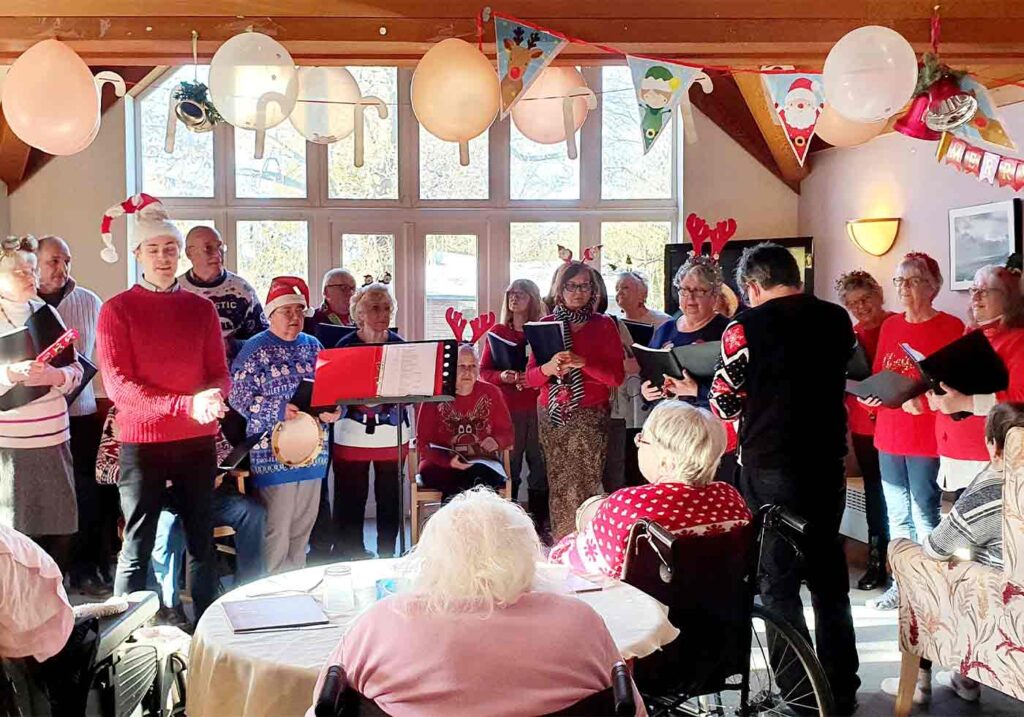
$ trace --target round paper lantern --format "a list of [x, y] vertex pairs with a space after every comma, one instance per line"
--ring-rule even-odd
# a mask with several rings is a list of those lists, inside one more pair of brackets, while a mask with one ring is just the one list
[[350, 135], [354, 128], [355, 103], [361, 98], [360, 88], [351, 73], [343, 67], [299, 67], [298, 72], [298, 98], [289, 120], [296, 130], [308, 140], [315, 143], [327, 144], [341, 140]]
[[281, 44], [263, 33], [247, 32], [232, 37], [220, 46], [211, 61], [208, 86], [211, 100], [224, 119], [235, 127], [252, 130], [266, 130], [284, 122], [293, 110], [298, 92], [297, 74], [293, 59]]
[[[581, 73], [574, 67], [549, 67], [542, 71], [528, 90], [511, 109], [512, 120], [523, 135], [539, 144], [554, 144], [567, 140], [563, 109], [563, 101], [575, 90], [588, 87]], [[587, 117], [588, 111], [586, 96], [582, 94], [572, 99], [573, 134], [581, 127]]]
[[4, 82], [2, 96], [3, 111], [9, 125], [16, 135], [26, 143], [50, 154], [59, 155], [73, 154], [88, 145], [90, 135], [98, 127], [100, 106], [97, 89], [92, 73], [82, 59], [67, 45], [57, 40], [49, 39], [35, 44], [23, 53], [12, 65]]
[[411, 89], [411, 104], [418, 122], [432, 134], [442, 140], [459, 143], [462, 165], [468, 164], [468, 142], [488, 129], [497, 115], [499, 103], [499, 84], [496, 72], [490, 62], [475, 46], [456, 38], [449, 38], [433, 46], [420, 60], [413, 74]]
[[888, 118], [897, 112], [911, 99], [917, 80], [917, 59], [911, 46], [900, 34], [889, 28], [877, 26], [865, 26], [852, 31], [839, 40], [827, 55], [823, 71], [824, 90], [827, 102], [845, 118], [857, 122], [873, 122]]
[[824, 141], [836, 147], [850, 147], [862, 144], [879, 135], [884, 129], [887, 123], [885, 119], [870, 123], [854, 122], [845, 118], [829, 105], [826, 104], [818, 119], [814, 133]]

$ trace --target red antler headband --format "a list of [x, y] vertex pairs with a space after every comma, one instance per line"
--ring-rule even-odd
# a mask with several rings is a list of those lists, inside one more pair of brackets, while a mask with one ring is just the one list
[[[466, 320], [461, 312], [450, 306], [445, 313], [445, 320], [452, 329], [456, 342], [474, 344], [487, 334], [497, 321], [494, 312], [488, 312], [470, 320]], [[472, 337], [469, 342], [465, 342], [464, 336], [467, 325], [472, 329]]]
[[[588, 264], [595, 261], [602, 246], [601, 243], [584, 249], [581, 260], [583, 263]], [[568, 265], [573, 259], [573, 253], [571, 249], [561, 245], [557, 245], [559, 259]]]
[[711, 258], [716, 261], [720, 258], [722, 250], [738, 229], [735, 219], [731, 218], [717, 222], [713, 230], [706, 221], [695, 213], [690, 213], [686, 219], [686, 228], [692, 240], [693, 248], [690, 254], [695, 257], [701, 256], [704, 242], [708, 240], [711, 251]]

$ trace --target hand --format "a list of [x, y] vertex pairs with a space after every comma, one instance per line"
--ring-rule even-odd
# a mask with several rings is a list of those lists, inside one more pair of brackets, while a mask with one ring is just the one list
[[916, 397], [911, 399], [910, 399], [902, 404], [902, 409], [907, 413], [911, 415], [924, 415], [924, 408], [923, 403], [920, 397]]
[[682, 379], [676, 379], [669, 376], [665, 376], [665, 380], [664, 389], [666, 394], [671, 394], [678, 397], [696, 397], [698, 394], [698, 383], [684, 370]]
[[504, 370], [499, 374], [500, 382], [507, 384], [515, 384], [517, 381], [517, 372], [510, 370]]
[[516, 378], [515, 385], [518, 390], [523, 390], [526, 386], [526, 379], [525, 372], [516, 372]]
[[928, 406], [931, 411], [938, 411], [940, 404], [940, 397], [936, 395], [934, 391], [930, 390], [925, 394], [925, 398], [927, 401]]
[[563, 361], [563, 357], [569, 352], [559, 352], [553, 356], [550, 360], [541, 366], [541, 371], [545, 376], [552, 377], [562, 377], [564, 370], [562, 365]]
[[62, 386], [66, 377], [62, 371], [47, 364], [36, 361], [31, 361], [29, 367], [28, 372], [23, 384], [27, 386]]
[[37, 362], [31, 361], [21, 361], [8, 366], [7, 369], [8, 380], [12, 383], [23, 383], [27, 380], [31, 370], [32, 365]]
[[644, 381], [641, 387], [641, 394], [646, 401], [651, 402], [658, 401], [665, 397], [664, 391], [660, 388], [654, 387], [650, 381]]
[[226, 412], [226, 406], [219, 387], [202, 391], [193, 396], [190, 417], [201, 424], [209, 424], [224, 416]]
[[883, 406], [882, 400], [875, 396], [870, 396], [866, 398], [862, 398], [858, 397], [857, 400], [858, 402], [868, 408], [875, 409]]
[[948, 415], [962, 412], [973, 413], [974, 407], [974, 403], [973, 396], [964, 394], [952, 388], [946, 384], [940, 382], [940, 387], [946, 394], [935, 396], [938, 411]]
[[499, 446], [494, 438], [489, 436], [480, 441], [480, 446], [481, 450], [487, 453], [495, 453], [499, 451]]
[[461, 455], [455, 454], [457, 455], [453, 455], [450, 461], [450, 467], [457, 470], [467, 470], [472, 466], [467, 462], [465, 461]]
[[298, 417], [301, 412], [299, 408], [293, 404], [289, 403], [285, 406], [284, 419], [286, 421], [291, 420]]
[[324, 423], [333, 423], [340, 419], [341, 415], [341, 408], [337, 407], [333, 412], [322, 412], [318, 414], [319, 420]]
[[634, 375], [638, 375], [640, 371], [639, 364], [635, 358], [629, 357], [624, 360], [624, 366], [625, 374], [630, 376]]
[[567, 360], [563, 361], [563, 367], [573, 369], [581, 369], [585, 367], [586, 363], [586, 358], [570, 351], [567, 351]]

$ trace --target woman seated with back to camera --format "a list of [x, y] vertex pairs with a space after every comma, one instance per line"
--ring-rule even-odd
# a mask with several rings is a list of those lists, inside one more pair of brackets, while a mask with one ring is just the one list
[[[432, 517], [407, 563], [412, 573], [411, 590], [380, 601], [359, 616], [323, 666], [313, 695], [316, 700], [330, 665], [342, 664], [351, 687], [394, 717], [478, 717], [514, 717], [555, 713], [611, 686], [611, 667], [622, 658], [602, 618], [588, 605], [573, 596], [532, 590], [541, 556], [539, 539], [529, 516], [517, 505], [484, 488], [474, 488], [455, 497]], [[638, 715], [647, 714], [637, 696]], [[513, 665], [516, 679], [508, 679]]]
[[620, 489], [604, 500], [591, 521], [556, 544], [549, 557], [550, 562], [566, 564], [582, 573], [600, 573], [617, 579], [621, 578], [628, 535], [634, 524], [642, 518], [650, 518], [672, 533], [690, 535], [720, 534], [747, 525], [752, 517], [744, 499], [730, 484], [713, 481], [726, 445], [726, 431], [721, 422], [708, 411], [677, 400], [667, 400], [654, 407], [637, 439], [640, 471], [650, 484]]

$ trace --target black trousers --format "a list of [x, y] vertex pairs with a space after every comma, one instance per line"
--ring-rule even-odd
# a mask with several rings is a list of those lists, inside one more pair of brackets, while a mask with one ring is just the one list
[[124, 542], [119, 556], [113, 592], [117, 595], [146, 589], [147, 575], [165, 490], [169, 490], [182, 519], [190, 565], [191, 590], [197, 620], [216, 597], [217, 586], [213, 552], [212, 497], [217, 466], [215, 440], [212, 436], [169, 442], [143, 444], [121, 443], [119, 493], [125, 521]]
[[70, 417], [70, 448], [72, 459], [79, 519], [79, 528], [74, 545], [71, 570], [84, 572], [97, 568], [109, 567], [109, 541], [104, 539], [107, 530], [101, 519], [105, 513], [100, 506], [101, 495], [96, 480], [96, 463], [102, 425], [96, 414]]
[[335, 487], [334, 500], [335, 552], [344, 555], [357, 555], [365, 550], [363, 539], [364, 518], [369, 489], [369, 477], [370, 465], [374, 467], [374, 493], [376, 505], [377, 535], [377, 557], [394, 557], [399, 527], [399, 482], [397, 461], [354, 461], [334, 459], [333, 464]]
[[489, 468], [481, 465], [473, 465], [465, 471], [433, 464], [421, 465], [420, 472], [421, 479], [425, 487], [441, 491], [444, 503], [457, 494], [478, 485], [485, 485], [497, 491], [502, 489], [505, 484], [505, 478]]
[[878, 450], [874, 447], [873, 436], [851, 434], [852, 445], [864, 484], [866, 515], [869, 537], [878, 537], [883, 547], [888, 543], [888, 520], [880, 470]]
[[[752, 512], [767, 504], [783, 505], [808, 521], [807, 531], [800, 545], [803, 556], [802, 562], [787, 542], [769, 530], [764, 537], [761, 558], [760, 592], [763, 604], [781, 615], [810, 640], [800, 595], [801, 581], [806, 579], [811, 595], [816, 631], [816, 651], [837, 701], [841, 703], [852, 699], [861, 682], [857, 674], [859, 666], [849, 593], [848, 569], [839, 528], [845, 505], [844, 467], [841, 459], [793, 468], [755, 468], [743, 466], [740, 471], [740, 489]], [[785, 673], [778, 676], [781, 687], [787, 687]]]
[[738, 488], [739, 476], [739, 466], [736, 451], [723, 454], [715, 480], [726, 483]]

